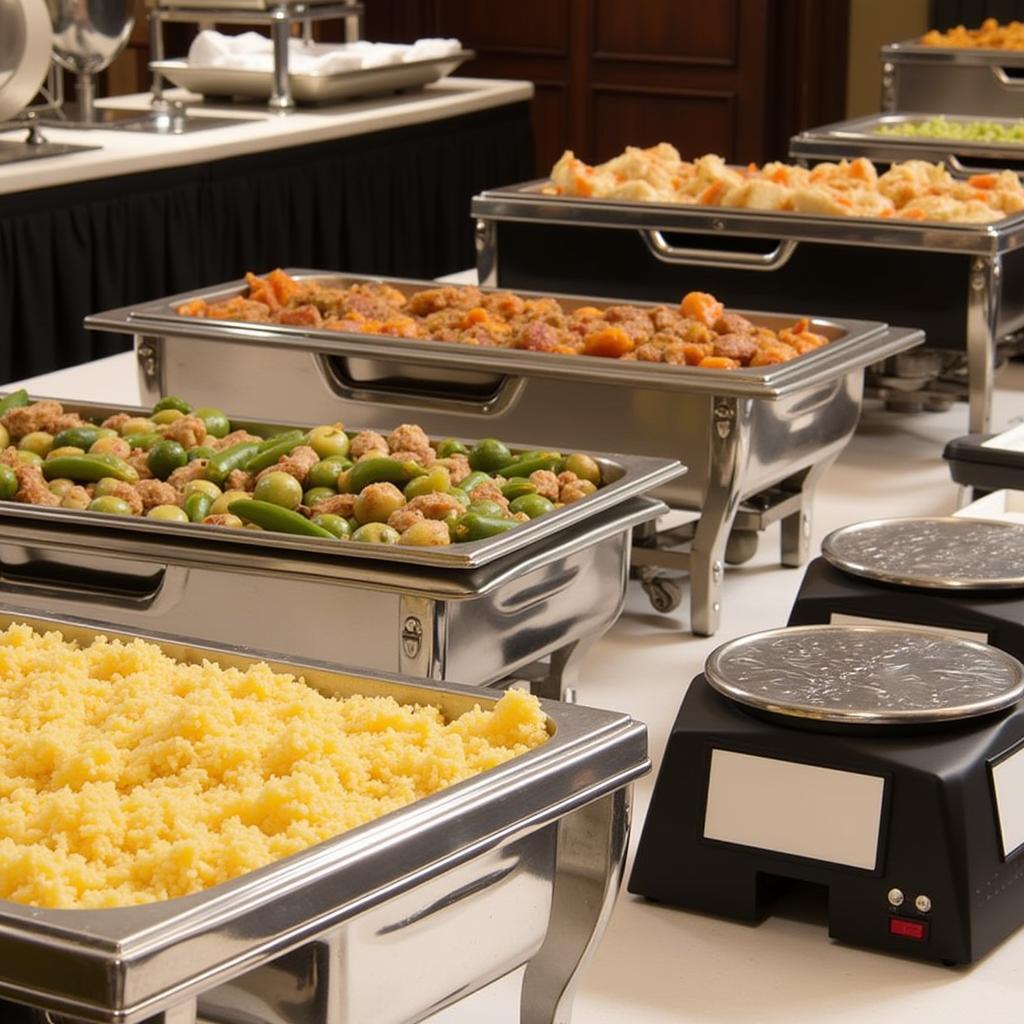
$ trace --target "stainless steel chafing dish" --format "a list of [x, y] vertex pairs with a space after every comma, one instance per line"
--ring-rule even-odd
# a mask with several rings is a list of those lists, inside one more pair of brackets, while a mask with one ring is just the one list
[[[630, 783], [648, 770], [645, 727], [624, 715], [553, 702], [544, 704], [552, 733], [548, 742], [521, 757], [291, 857], [198, 894], [142, 906], [107, 910], [49, 910], [0, 901], [0, 998], [47, 1012], [36, 1020], [116, 1024], [196, 1024], [201, 1021], [265, 1024], [390, 1024], [420, 1019], [525, 964], [521, 1020], [534, 1024], [569, 1021], [575, 983], [607, 923], [620, 881], [628, 832]], [[349, 674], [316, 662], [270, 662], [276, 670], [303, 674], [308, 684], [328, 694], [377, 694], [439, 707], [450, 717], [498, 699], [466, 687], [434, 688], [404, 677]], [[132, 632], [155, 641], [180, 661], [207, 658], [229, 665], [245, 664], [260, 656], [249, 650], [198, 646], [188, 639]], [[0, 610], [0, 628], [16, 621], [88, 641], [97, 631], [119, 637], [105, 625], [64, 619], [34, 619], [9, 606]], [[0, 1019], [10, 1021], [19, 1011], [0, 1001]]]
[[910, 323], [927, 333], [929, 347], [871, 369], [868, 393], [907, 408], [947, 408], [957, 397], [970, 399], [970, 430], [983, 431], [990, 418], [992, 381], [1000, 342], [1024, 328], [1024, 213], [990, 224], [952, 224], [855, 217], [815, 216], [787, 212], [586, 199], [543, 194], [546, 180], [489, 191], [473, 199], [480, 280], [510, 288], [529, 288], [546, 279], [569, 289], [582, 288], [640, 299], [667, 300], [693, 288], [716, 293], [731, 305], [774, 310], [813, 308], [825, 314]]
[[[177, 392], [206, 403], [231, 380], [239, 412], [316, 422], [337, 418], [382, 427], [408, 415], [435, 434], [516, 436], [529, 444], [555, 444], [588, 450], [596, 446], [685, 460], [689, 472], [652, 491], [675, 508], [702, 511], [698, 526], [656, 536], [653, 525], [645, 528], [632, 555], [656, 608], [669, 611], [679, 601], [679, 587], [656, 572], [659, 567], [689, 570], [691, 581], [691, 627], [698, 634], [717, 630], [726, 546], [734, 523], [742, 530], [727, 556], [737, 562], [752, 556], [758, 529], [782, 519], [782, 563], [799, 566], [806, 559], [813, 488], [854, 431], [859, 415], [865, 365], [920, 343], [920, 333], [857, 321], [814, 320], [814, 329], [833, 339], [829, 346], [780, 366], [722, 371], [499, 349], [287, 327], [186, 318], [173, 312], [180, 303], [200, 296], [210, 301], [240, 293], [246, 285], [236, 283], [89, 317], [88, 327], [135, 334], [142, 386], [148, 398]], [[755, 321], [775, 329], [791, 325], [797, 317], [748, 312]], [[295, 270], [297, 277], [315, 276], [340, 285], [372, 279]], [[384, 279], [406, 293], [435, 284]], [[608, 301], [557, 295], [567, 308]], [[692, 540], [691, 551], [677, 551], [680, 540]]]
[[880, 53], [882, 64], [882, 109], [887, 112], [910, 110], [928, 112], [1016, 117], [1024, 113], [1024, 53], [1014, 50], [925, 46], [913, 39], [883, 46]]
[[[914, 159], [944, 163], [951, 172], [957, 175], [991, 172], [995, 169], [1010, 169], [1024, 174], [1024, 143], [989, 142], [947, 138], [879, 134], [878, 129], [910, 125], [933, 118], [934, 114], [901, 112], [868, 115], [805, 130], [790, 139], [789, 156], [803, 160], [814, 161], [861, 157], [884, 163]], [[944, 117], [950, 123], [992, 122], [1011, 127], [1021, 124], [1021, 118], [993, 118], [982, 115], [949, 114]], [[1019, 112], [1024, 116], [1024, 104]]]
[[[404, 545], [382, 555], [383, 545], [338, 545], [317, 539], [165, 522], [0, 502], [0, 595], [38, 612], [98, 616], [130, 629], [158, 628], [208, 642], [252, 644], [288, 657], [299, 651], [312, 658], [373, 672], [397, 672], [432, 679], [489, 685], [516, 671], [534, 675], [535, 692], [557, 698], [568, 685], [585, 651], [612, 625], [621, 610], [629, 568], [631, 530], [665, 512], [664, 504], [637, 495], [684, 470], [677, 462], [618, 455], [600, 458], [613, 483], [601, 490], [611, 502], [578, 508], [574, 520], [552, 521], [529, 541], [530, 523], [504, 534], [511, 546], [473, 543], [427, 553]], [[64, 402], [65, 408], [98, 418], [122, 409]]]

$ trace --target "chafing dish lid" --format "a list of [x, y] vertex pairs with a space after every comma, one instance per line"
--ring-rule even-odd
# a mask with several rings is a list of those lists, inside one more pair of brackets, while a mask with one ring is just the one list
[[883, 582], [911, 587], [945, 589], [999, 589], [1024, 587], [1024, 526], [1012, 523], [951, 517], [916, 517], [869, 521], [841, 528], [828, 535], [822, 543], [822, 554], [834, 567], [851, 574]]
[[711, 653], [704, 669], [709, 685], [736, 702], [778, 715], [853, 725], [889, 725], [952, 721], [988, 714], [1014, 705], [1024, 694], [1024, 665], [1005, 652], [978, 642], [915, 627], [812, 625], [771, 630], [730, 641]]
[[48, 71], [52, 39], [52, 30], [47, 10], [42, 0], [0, 0], [0, 99], [0, 123], [19, 114], [31, 101], [42, 85]]

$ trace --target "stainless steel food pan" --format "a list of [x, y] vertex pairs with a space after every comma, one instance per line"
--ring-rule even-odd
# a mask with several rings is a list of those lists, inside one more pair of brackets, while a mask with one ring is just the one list
[[[470, 346], [187, 318], [172, 311], [189, 298], [221, 299], [245, 289], [241, 281], [224, 286], [90, 317], [89, 327], [135, 334], [143, 390], [148, 398], [179, 393], [197, 402], [212, 402], [231, 386], [238, 412], [314, 422], [336, 419], [383, 427], [410, 418], [437, 435], [495, 435], [588, 450], [605, 443], [622, 450], [685, 461], [689, 471], [651, 492], [678, 509], [703, 510], [691, 552], [684, 556], [645, 547], [637, 551], [655, 607], [668, 611], [678, 599], [678, 590], [652, 578], [656, 565], [690, 569], [692, 624], [694, 631], [712, 634], [717, 626], [726, 543], [741, 500], [760, 497], [740, 518], [750, 540], [761, 525], [783, 518], [783, 562], [799, 565], [805, 557], [813, 486], [852, 434], [860, 409], [864, 366], [919, 343], [920, 333], [889, 329], [879, 323], [817, 319], [813, 328], [834, 339], [830, 345], [781, 366], [723, 371]], [[797, 317], [748, 312], [753, 321], [777, 328], [790, 325]], [[293, 272], [343, 283], [370, 279], [308, 271]], [[433, 284], [389, 279], [389, 283], [409, 293]], [[567, 307], [608, 301], [558, 295]]]
[[[916, 368], [894, 385], [902, 403], [946, 407], [957, 397], [969, 397], [971, 430], [983, 430], [990, 417], [992, 381], [999, 341], [1024, 329], [1024, 213], [990, 224], [950, 224], [606, 200], [543, 195], [543, 181], [488, 191], [473, 199], [480, 280], [510, 288], [529, 288], [546, 279], [557, 287], [665, 301], [693, 288], [714, 292], [735, 306], [773, 310], [814, 309], [827, 316], [864, 318], [909, 324], [925, 331], [938, 368], [929, 374]], [[872, 375], [871, 384], [890, 389], [889, 375]]]
[[882, 64], [882, 109], [887, 112], [916, 111], [984, 116], [1018, 117], [1024, 114], [1024, 52], [1008, 50], [923, 46], [914, 39], [883, 46], [880, 53]]
[[[1024, 174], [1024, 143], [970, 141], [957, 139], [879, 134], [877, 130], [884, 127], [898, 127], [930, 120], [935, 114], [900, 112], [868, 115], [805, 130], [790, 139], [789, 156], [809, 161], [862, 157], [882, 163], [915, 159], [944, 163], [952, 173], [959, 176], [990, 172], [994, 168], [1011, 169]], [[993, 118], [982, 115], [949, 114], [944, 117], [949, 123], [967, 123], [985, 120], [1011, 127], [1021, 124], [1021, 118]], [[1020, 112], [1024, 117], [1024, 102]]]
[[[648, 770], [645, 727], [622, 714], [546, 702], [551, 739], [519, 758], [274, 864], [194, 895], [142, 906], [107, 910], [48, 910], [0, 901], [0, 998], [62, 1015], [63, 1020], [129, 1024], [195, 1024], [200, 1020], [252, 1024], [395, 1024], [420, 1019], [526, 963], [521, 1020], [535, 1024], [569, 1021], [574, 983], [605, 926], [617, 891], [626, 847], [630, 783]], [[313, 661], [270, 661], [276, 670], [302, 674], [308, 684], [327, 694], [387, 694], [402, 702], [434, 704], [453, 717], [478, 704], [490, 707], [497, 698], [466, 687], [434, 688], [407, 678], [351, 674]], [[156, 641], [179, 660], [212, 659], [228, 665], [245, 665], [258, 656], [251, 651], [197, 645], [192, 639], [130, 632]], [[0, 612], [0, 626], [23, 621], [88, 641], [96, 631], [122, 636], [105, 624], [30, 617], [7, 605]]]

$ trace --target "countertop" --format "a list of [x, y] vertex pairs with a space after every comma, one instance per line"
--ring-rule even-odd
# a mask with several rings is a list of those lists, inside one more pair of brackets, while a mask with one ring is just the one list
[[[1019, 1020], [1024, 999], [1024, 933], [1016, 934], [972, 968], [944, 968], [839, 945], [828, 940], [823, 907], [794, 901], [756, 927], [650, 904], [623, 892], [607, 932], [583, 978], [576, 1002], [574, 1024], [794, 1024], [857, 1024], [917, 1019], [936, 1024], [955, 1024], [976, 1019]], [[649, 725], [651, 754], [657, 766], [684, 691], [712, 649], [732, 637], [784, 624], [803, 571], [778, 567], [778, 525], [764, 534], [757, 555], [744, 566], [729, 569], [724, 593], [722, 627], [715, 638], [697, 638], [684, 631], [687, 602], [671, 616], [654, 613], [637, 584], [631, 585], [622, 618], [592, 650], [581, 672], [579, 702], [626, 712]], [[824, 534], [841, 525], [878, 516], [950, 513], [956, 505], [957, 490], [940, 455], [946, 440], [967, 432], [967, 410], [962, 403], [943, 413], [900, 414], [869, 401], [855, 437], [825, 477], [816, 499], [813, 538], [816, 551]], [[27, 385], [35, 393], [123, 403], [139, 402], [131, 353], [38, 378]], [[432, 1024], [510, 1024], [518, 1021], [518, 972], [430, 1019]], [[1024, 414], [1024, 364], [1011, 364], [998, 373], [994, 407], [994, 424], [999, 430]], [[654, 781], [653, 773], [637, 784], [631, 850], [635, 848]]]
[[[235, 115], [241, 119], [234, 125], [175, 136], [148, 134], [123, 130], [43, 128], [48, 142], [100, 146], [98, 150], [31, 160], [0, 166], [0, 195], [116, 176], [158, 170], [319, 142], [434, 121], [528, 100], [534, 95], [532, 83], [491, 79], [449, 78], [418, 91], [352, 101], [339, 106], [301, 108], [286, 114], [275, 114], [258, 105], [205, 105], [194, 110], [197, 116]], [[148, 109], [149, 93], [101, 101], [101, 105], [122, 109]], [[0, 131], [0, 141], [20, 140], [24, 135], [23, 129], [16, 133]], [[168, 99], [187, 99], [191, 94], [181, 90], [165, 90]]]

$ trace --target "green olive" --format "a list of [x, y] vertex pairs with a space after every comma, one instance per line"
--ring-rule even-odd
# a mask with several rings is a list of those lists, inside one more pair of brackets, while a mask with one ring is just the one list
[[156, 424], [161, 425], [166, 425], [183, 418], [185, 414], [181, 411], [177, 409], [164, 409], [151, 416], [152, 421]]
[[250, 498], [252, 496], [248, 492], [240, 490], [230, 490], [222, 493], [215, 499], [209, 510], [209, 515], [220, 515], [228, 513], [228, 509], [231, 503], [237, 500]]
[[302, 503], [303, 495], [302, 486], [294, 476], [282, 471], [273, 471], [263, 476], [256, 485], [253, 495], [255, 500], [264, 501], [290, 509], [294, 509]]
[[350, 493], [350, 469], [345, 469], [336, 477], [335, 486], [339, 494]]
[[96, 430], [98, 438], [107, 437], [116, 437], [120, 436], [118, 431], [112, 428], [106, 427], [97, 427]]
[[[227, 512], [219, 513], [214, 513], [211, 508], [211, 515], [218, 515], [222, 516], [224, 521], [213, 523], [208, 523], [208, 525], [213, 525], [231, 528], [242, 528], [246, 525], [241, 518], [236, 515]], [[207, 523], [209, 516], [202, 522]]]
[[74, 481], [69, 478], [59, 478], [49, 481], [48, 486], [50, 491], [55, 495], [62, 498], [73, 488], [77, 486]]
[[508, 447], [502, 442], [496, 439], [490, 438], [478, 441], [471, 449], [469, 455], [469, 464], [472, 469], [490, 473], [496, 472], [512, 461], [512, 455]]
[[94, 493], [94, 497], [100, 497], [115, 494], [122, 482], [113, 477], [103, 477], [95, 484]]
[[45, 458], [56, 458], [71, 455], [81, 455], [85, 454], [84, 450], [78, 447], [72, 446], [61, 446], [63, 447], [51, 449]]
[[131, 509], [127, 502], [112, 495], [102, 495], [93, 499], [87, 507], [89, 511], [97, 512], [114, 515], [131, 515]]
[[313, 448], [322, 459], [326, 459], [336, 456], [344, 457], [349, 453], [350, 439], [343, 429], [332, 426], [318, 426], [309, 433], [309, 446]]
[[25, 449], [18, 449], [17, 456], [22, 463], [31, 465], [40, 466], [43, 464], [43, 458], [35, 452]]
[[213, 448], [206, 446], [197, 446], [192, 448], [188, 449], [187, 454], [188, 461], [190, 462], [197, 458], [208, 459], [214, 457], [217, 453]]
[[185, 449], [179, 442], [171, 440], [165, 440], [157, 443], [149, 451], [147, 457], [147, 466], [154, 476], [161, 480], [165, 480], [177, 469], [185, 466], [188, 460]]
[[443, 546], [451, 543], [449, 528], [442, 522], [425, 519], [415, 523], [406, 529], [400, 536], [400, 543], [419, 546]]
[[186, 415], [191, 412], [191, 404], [176, 396], [166, 396], [158, 401], [153, 407], [152, 413], [156, 414], [166, 410], [176, 410]]
[[396, 530], [382, 522], [371, 522], [359, 526], [351, 535], [352, 541], [372, 543], [395, 544], [399, 542], [399, 535]]
[[19, 448], [22, 450], [33, 452], [44, 458], [53, 448], [53, 435], [44, 431], [33, 431], [23, 437], [19, 443]]
[[174, 505], [169, 505], [165, 504], [156, 506], [150, 509], [146, 517], [162, 521], [187, 523], [189, 520], [187, 515], [182, 508]]
[[597, 486], [591, 481], [587, 480], [579, 480], [566, 486], [561, 493], [566, 496], [562, 499], [567, 503], [581, 499], [592, 494], [597, 490]]
[[120, 428], [120, 432], [122, 437], [134, 434], [147, 434], [155, 432], [155, 425], [152, 420], [144, 417], [134, 417], [125, 421]]
[[89, 498], [88, 494], [75, 494], [70, 491], [61, 497], [60, 507], [68, 509], [79, 510], [83, 510], [87, 509], [92, 499]]
[[106, 436], [100, 437], [89, 447], [89, 454], [100, 454], [107, 453], [116, 455], [120, 457], [125, 457], [131, 453], [131, 445], [126, 439], [120, 438], [115, 435], [114, 437]]
[[231, 430], [230, 423], [227, 417], [221, 410], [211, 407], [205, 407], [193, 411], [192, 415], [203, 421], [209, 435], [219, 439], [225, 437]]
[[221, 488], [211, 481], [200, 479], [196, 479], [185, 484], [182, 490], [184, 496], [186, 497], [198, 491], [208, 495], [211, 499], [215, 500], [221, 496], [222, 492]]
[[602, 478], [601, 469], [597, 462], [588, 455], [580, 453], [573, 453], [566, 458], [564, 467], [565, 471], [573, 472], [582, 480], [586, 480], [596, 485], [600, 485]]
[[307, 490], [303, 496], [302, 503], [311, 508], [319, 502], [328, 498], [336, 496], [336, 492], [331, 487], [314, 487]]
[[324, 513], [313, 517], [313, 523], [320, 526], [340, 538], [349, 537], [352, 532], [348, 520], [341, 516], [330, 513]]
[[440, 442], [437, 446], [437, 457], [440, 459], [448, 458], [457, 454], [469, 455], [469, 448], [461, 442], [451, 438], [449, 438]]
[[403, 494], [393, 483], [375, 483], [367, 486], [355, 498], [353, 513], [360, 524], [377, 523], [386, 523], [391, 514], [406, 503]]
[[473, 512], [489, 517], [505, 517], [506, 513], [505, 509], [495, 501], [487, 499], [483, 499], [472, 503], [468, 506], [468, 511]]
[[511, 502], [509, 508], [512, 513], [524, 513], [532, 519], [538, 517], [554, 510], [554, 504], [548, 499], [539, 494], [528, 494], [520, 497]]
[[10, 437], [9, 432], [3, 424], [0, 424], [0, 449], [6, 449], [10, 444]]
[[13, 498], [18, 489], [18, 482], [16, 473], [12, 468], [6, 465], [0, 465], [0, 500], [9, 500]]
[[328, 487], [334, 492], [339, 474], [350, 467], [351, 463], [348, 459], [340, 457], [331, 457], [320, 461], [313, 465], [309, 471], [306, 482], [311, 487]]
[[451, 479], [449, 470], [443, 466], [432, 466], [425, 476], [416, 477], [405, 486], [404, 493], [408, 501], [416, 497], [436, 492], [447, 493], [451, 488]]

